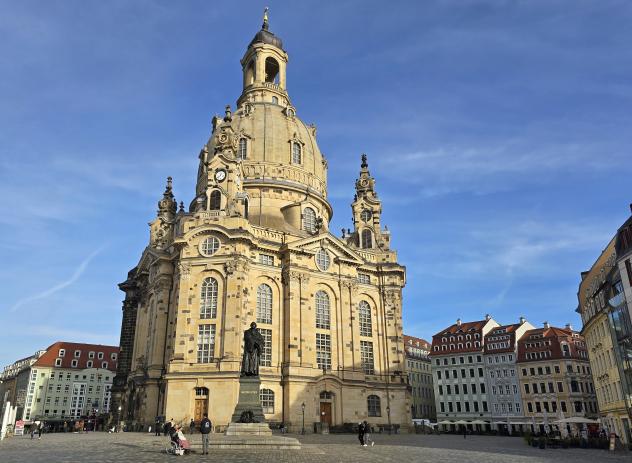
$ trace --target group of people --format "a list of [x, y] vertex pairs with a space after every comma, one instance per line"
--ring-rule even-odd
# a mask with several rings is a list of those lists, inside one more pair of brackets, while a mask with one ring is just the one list
[[361, 446], [367, 447], [370, 441], [372, 447], [375, 443], [371, 438], [371, 427], [367, 421], [359, 422], [358, 431], [358, 436]]
[[[164, 434], [169, 436], [170, 440], [173, 445], [186, 451], [190, 450], [190, 444], [184, 433], [181, 425], [175, 424], [173, 418], [165, 423], [163, 428]], [[212, 424], [208, 417], [208, 413], [204, 413], [204, 415], [199, 427], [202, 438], [202, 454], [208, 454], [209, 440], [209, 435], [212, 429]], [[196, 428], [194, 420], [191, 420], [189, 427], [190, 434], [194, 433]], [[156, 423], [156, 435], [160, 435], [159, 423]]]

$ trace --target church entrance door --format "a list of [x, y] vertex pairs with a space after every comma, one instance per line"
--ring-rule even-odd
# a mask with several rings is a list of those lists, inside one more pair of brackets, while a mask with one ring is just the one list
[[204, 387], [195, 387], [195, 398], [194, 417], [194, 421], [199, 424], [203, 417], [205, 413], [208, 413], [208, 404], [209, 392], [208, 388]]
[[320, 406], [321, 423], [327, 423], [331, 427], [332, 423], [331, 402], [322, 402], [321, 401]]
[[194, 419], [196, 423], [199, 423], [203, 418], [204, 414], [208, 412], [208, 401], [205, 397], [204, 399], [197, 398], [195, 402], [195, 408]]

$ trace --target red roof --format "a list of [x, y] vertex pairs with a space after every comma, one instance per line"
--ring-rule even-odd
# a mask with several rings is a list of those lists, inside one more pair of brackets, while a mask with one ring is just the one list
[[[427, 357], [431, 350], [431, 344], [426, 341], [426, 340], [412, 336], [404, 335], [404, 342], [405, 352], [407, 356], [429, 359]], [[414, 351], [418, 349], [428, 352], [424, 354]]]
[[[116, 372], [118, 360], [119, 348], [118, 346], [64, 342], [58, 341], [47, 348], [45, 353], [33, 364], [33, 367], [49, 367], [82, 369], [89, 368], [87, 365], [88, 361], [92, 361], [92, 368], [102, 368], [103, 362], [107, 362], [107, 369]], [[77, 360], [77, 366], [72, 366], [72, 360]], [[61, 359], [61, 365], [56, 365], [57, 359]], [[60, 357], [60, 350], [64, 349], [64, 355]], [[102, 358], [99, 358], [99, 353], [103, 354]], [[93, 357], [89, 358], [92, 351]], [[114, 360], [111, 354], [115, 354]], [[78, 355], [74, 356], [77, 351]]]
[[[499, 353], [514, 352], [516, 347], [516, 342], [515, 335], [516, 331], [522, 324], [516, 324], [506, 325], [493, 328], [486, 334], [485, 339], [485, 346], [484, 344], [485, 353]], [[500, 344], [508, 344], [507, 347], [495, 347]], [[497, 339], [502, 338], [504, 339]]]
[[[485, 326], [492, 318], [483, 320], [470, 322], [458, 322], [441, 331], [433, 336], [431, 355], [440, 355], [471, 352], [478, 352], [482, 351], [483, 347], [482, 331]], [[446, 345], [446, 350], [441, 348]], [[454, 348], [450, 349], [451, 344]]]
[[[523, 362], [549, 360], [566, 359], [580, 360], [588, 362], [588, 357], [587, 348], [584, 337], [577, 332], [570, 329], [559, 328], [555, 327], [550, 327], [546, 328], [540, 328], [526, 331], [518, 342], [518, 351], [517, 362]], [[566, 356], [563, 352], [562, 344], [568, 345], [568, 353]]]

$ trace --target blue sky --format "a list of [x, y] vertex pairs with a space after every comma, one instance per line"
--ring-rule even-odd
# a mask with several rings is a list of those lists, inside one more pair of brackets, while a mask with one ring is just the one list
[[118, 343], [122, 294], [116, 286], [135, 265], [148, 239], [148, 228], [168, 175], [173, 176], [176, 197], [188, 204], [194, 193], [198, 151], [209, 135], [211, 117], [237, 98], [242, 87], [239, 60], [260, 25], [263, 6], [270, 5], [270, 29], [281, 37], [290, 56], [287, 86], [300, 118], [317, 125], [320, 148], [329, 160], [329, 194], [335, 210], [331, 230], [350, 226], [350, 206], [361, 153], [366, 151], [383, 205], [383, 220], [409, 276], [404, 296], [405, 332], [427, 338], [459, 317], [478, 320], [488, 312], [501, 322], [514, 322], [523, 314], [531, 323], [581, 324], [574, 311], [580, 272], [588, 268], [629, 213], [632, 133], [632, 5], [626, 1], [369, 1], [233, 2], [107, 1], [3, 1], [0, 19], [0, 194], [6, 207], [0, 215], [1, 340], [0, 366], [59, 340]]

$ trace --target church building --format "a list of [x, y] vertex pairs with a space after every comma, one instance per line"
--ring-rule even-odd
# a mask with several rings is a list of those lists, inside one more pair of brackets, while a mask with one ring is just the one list
[[189, 205], [177, 204], [169, 178], [155, 218], [150, 224], [149, 242], [138, 263], [118, 287], [125, 293], [117, 374], [112, 388], [113, 418], [132, 427], [148, 427], [160, 416], [182, 423], [199, 420], [205, 412], [219, 430], [228, 425], [238, 399], [243, 332], [255, 321], [266, 343], [260, 359], [260, 396], [266, 421], [285, 424], [290, 431], [311, 430], [367, 420], [375, 427], [397, 426], [406, 431], [411, 421], [402, 326], [402, 289], [405, 284], [405, 269], [390, 246], [390, 234], [381, 222], [382, 205], [377, 194], [366, 156], [362, 155], [352, 206], [353, 227], [336, 236], [328, 229], [333, 212], [327, 197], [327, 162], [316, 141], [316, 128], [303, 122], [287, 91], [288, 56], [279, 37], [269, 31], [267, 13], [261, 30], [254, 36], [241, 60], [244, 87], [234, 109], [226, 105], [224, 117], [213, 117], [211, 137], [200, 150], [195, 195]]

